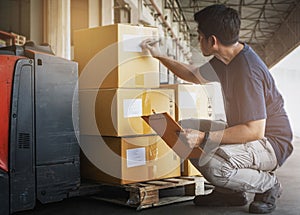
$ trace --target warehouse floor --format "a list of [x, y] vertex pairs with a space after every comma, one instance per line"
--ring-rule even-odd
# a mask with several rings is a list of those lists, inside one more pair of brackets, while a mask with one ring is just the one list
[[[62, 202], [45, 205], [38, 205], [35, 210], [19, 213], [19, 215], [30, 215], [34, 214], [43, 215], [95, 215], [103, 214], [108, 215], [125, 215], [129, 214], [148, 215], [160, 214], [185, 215], [201, 214], [202, 215], [230, 215], [234, 214], [238, 215], [243, 214], [247, 214], [248, 206], [238, 207], [223, 207], [219, 208], [201, 207], [194, 206], [191, 201], [147, 209], [137, 212], [133, 209], [125, 206], [121, 206], [97, 200], [82, 198], [72, 198], [74, 199], [69, 199]], [[278, 170], [277, 174], [284, 188], [284, 192], [278, 202], [276, 211], [271, 214], [274, 215], [300, 215], [300, 171], [300, 138], [295, 138], [294, 141], [295, 150], [293, 154], [284, 165], [283, 167]], [[252, 199], [253, 195], [249, 193], [249, 198]]]

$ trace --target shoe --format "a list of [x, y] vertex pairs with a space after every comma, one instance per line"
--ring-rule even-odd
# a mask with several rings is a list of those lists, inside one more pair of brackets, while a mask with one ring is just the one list
[[276, 183], [273, 187], [265, 192], [260, 194], [256, 194], [254, 200], [249, 206], [249, 212], [252, 213], [261, 214], [265, 214], [270, 213], [274, 211], [276, 207], [276, 201], [280, 196], [282, 193], [282, 187], [280, 183]]
[[195, 197], [193, 201], [195, 205], [200, 206], [221, 206], [219, 207], [226, 206], [243, 206], [247, 204], [248, 202], [247, 196], [245, 192], [226, 193], [216, 192], [218, 191], [213, 191], [213, 192], [207, 195], [200, 195]]

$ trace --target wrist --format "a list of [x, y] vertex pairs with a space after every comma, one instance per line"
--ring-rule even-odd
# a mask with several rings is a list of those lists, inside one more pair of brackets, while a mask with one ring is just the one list
[[153, 57], [159, 60], [166, 58], [168, 57], [162, 54], [155, 54], [157, 55], [152, 55]]

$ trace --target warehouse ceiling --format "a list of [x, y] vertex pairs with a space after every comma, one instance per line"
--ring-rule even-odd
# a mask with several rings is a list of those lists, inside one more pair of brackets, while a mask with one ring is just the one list
[[[237, 10], [241, 17], [241, 23], [240, 40], [249, 44], [260, 54], [263, 55], [267, 45], [290, 15], [299, 4], [300, 0], [165, 0], [165, 8], [175, 9], [176, 5], [183, 15], [183, 21], [186, 22], [191, 38], [191, 46], [194, 47], [198, 44], [197, 37], [197, 26], [193, 19], [193, 14], [207, 6], [214, 4], [224, 4]], [[299, 25], [299, 18], [295, 20]], [[292, 28], [292, 32], [294, 32]]]
[[299, 1], [297, 0], [179, 0], [179, 4], [180, 4], [192, 36], [197, 36], [197, 26], [193, 19], [193, 14], [207, 6], [217, 3], [223, 3], [237, 10], [241, 17], [241, 23], [240, 40], [252, 44], [264, 45], [272, 36], [276, 32], [287, 17], [290, 13], [296, 6]]

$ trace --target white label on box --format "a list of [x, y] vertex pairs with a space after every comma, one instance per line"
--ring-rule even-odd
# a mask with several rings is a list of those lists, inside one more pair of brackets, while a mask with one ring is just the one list
[[144, 146], [143, 148], [129, 149], [126, 151], [127, 159], [127, 168], [139, 166], [145, 165], [146, 163], [146, 150]]
[[122, 39], [123, 47], [123, 51], [126, 52], [142, 52], [142, 48], [140, 46], [141, 42], [145, 39], [145, 37], [140, 35], [136, 35], [124, 34]]
[[186, 92], [179, 92], [179, 108], [197, 108], [197, 95], [196, 93]]
[[134, 117], [138, 117], [142, 116], [142, 99], [124, 99], [123, 102], [124, 119], [125, 118]]

